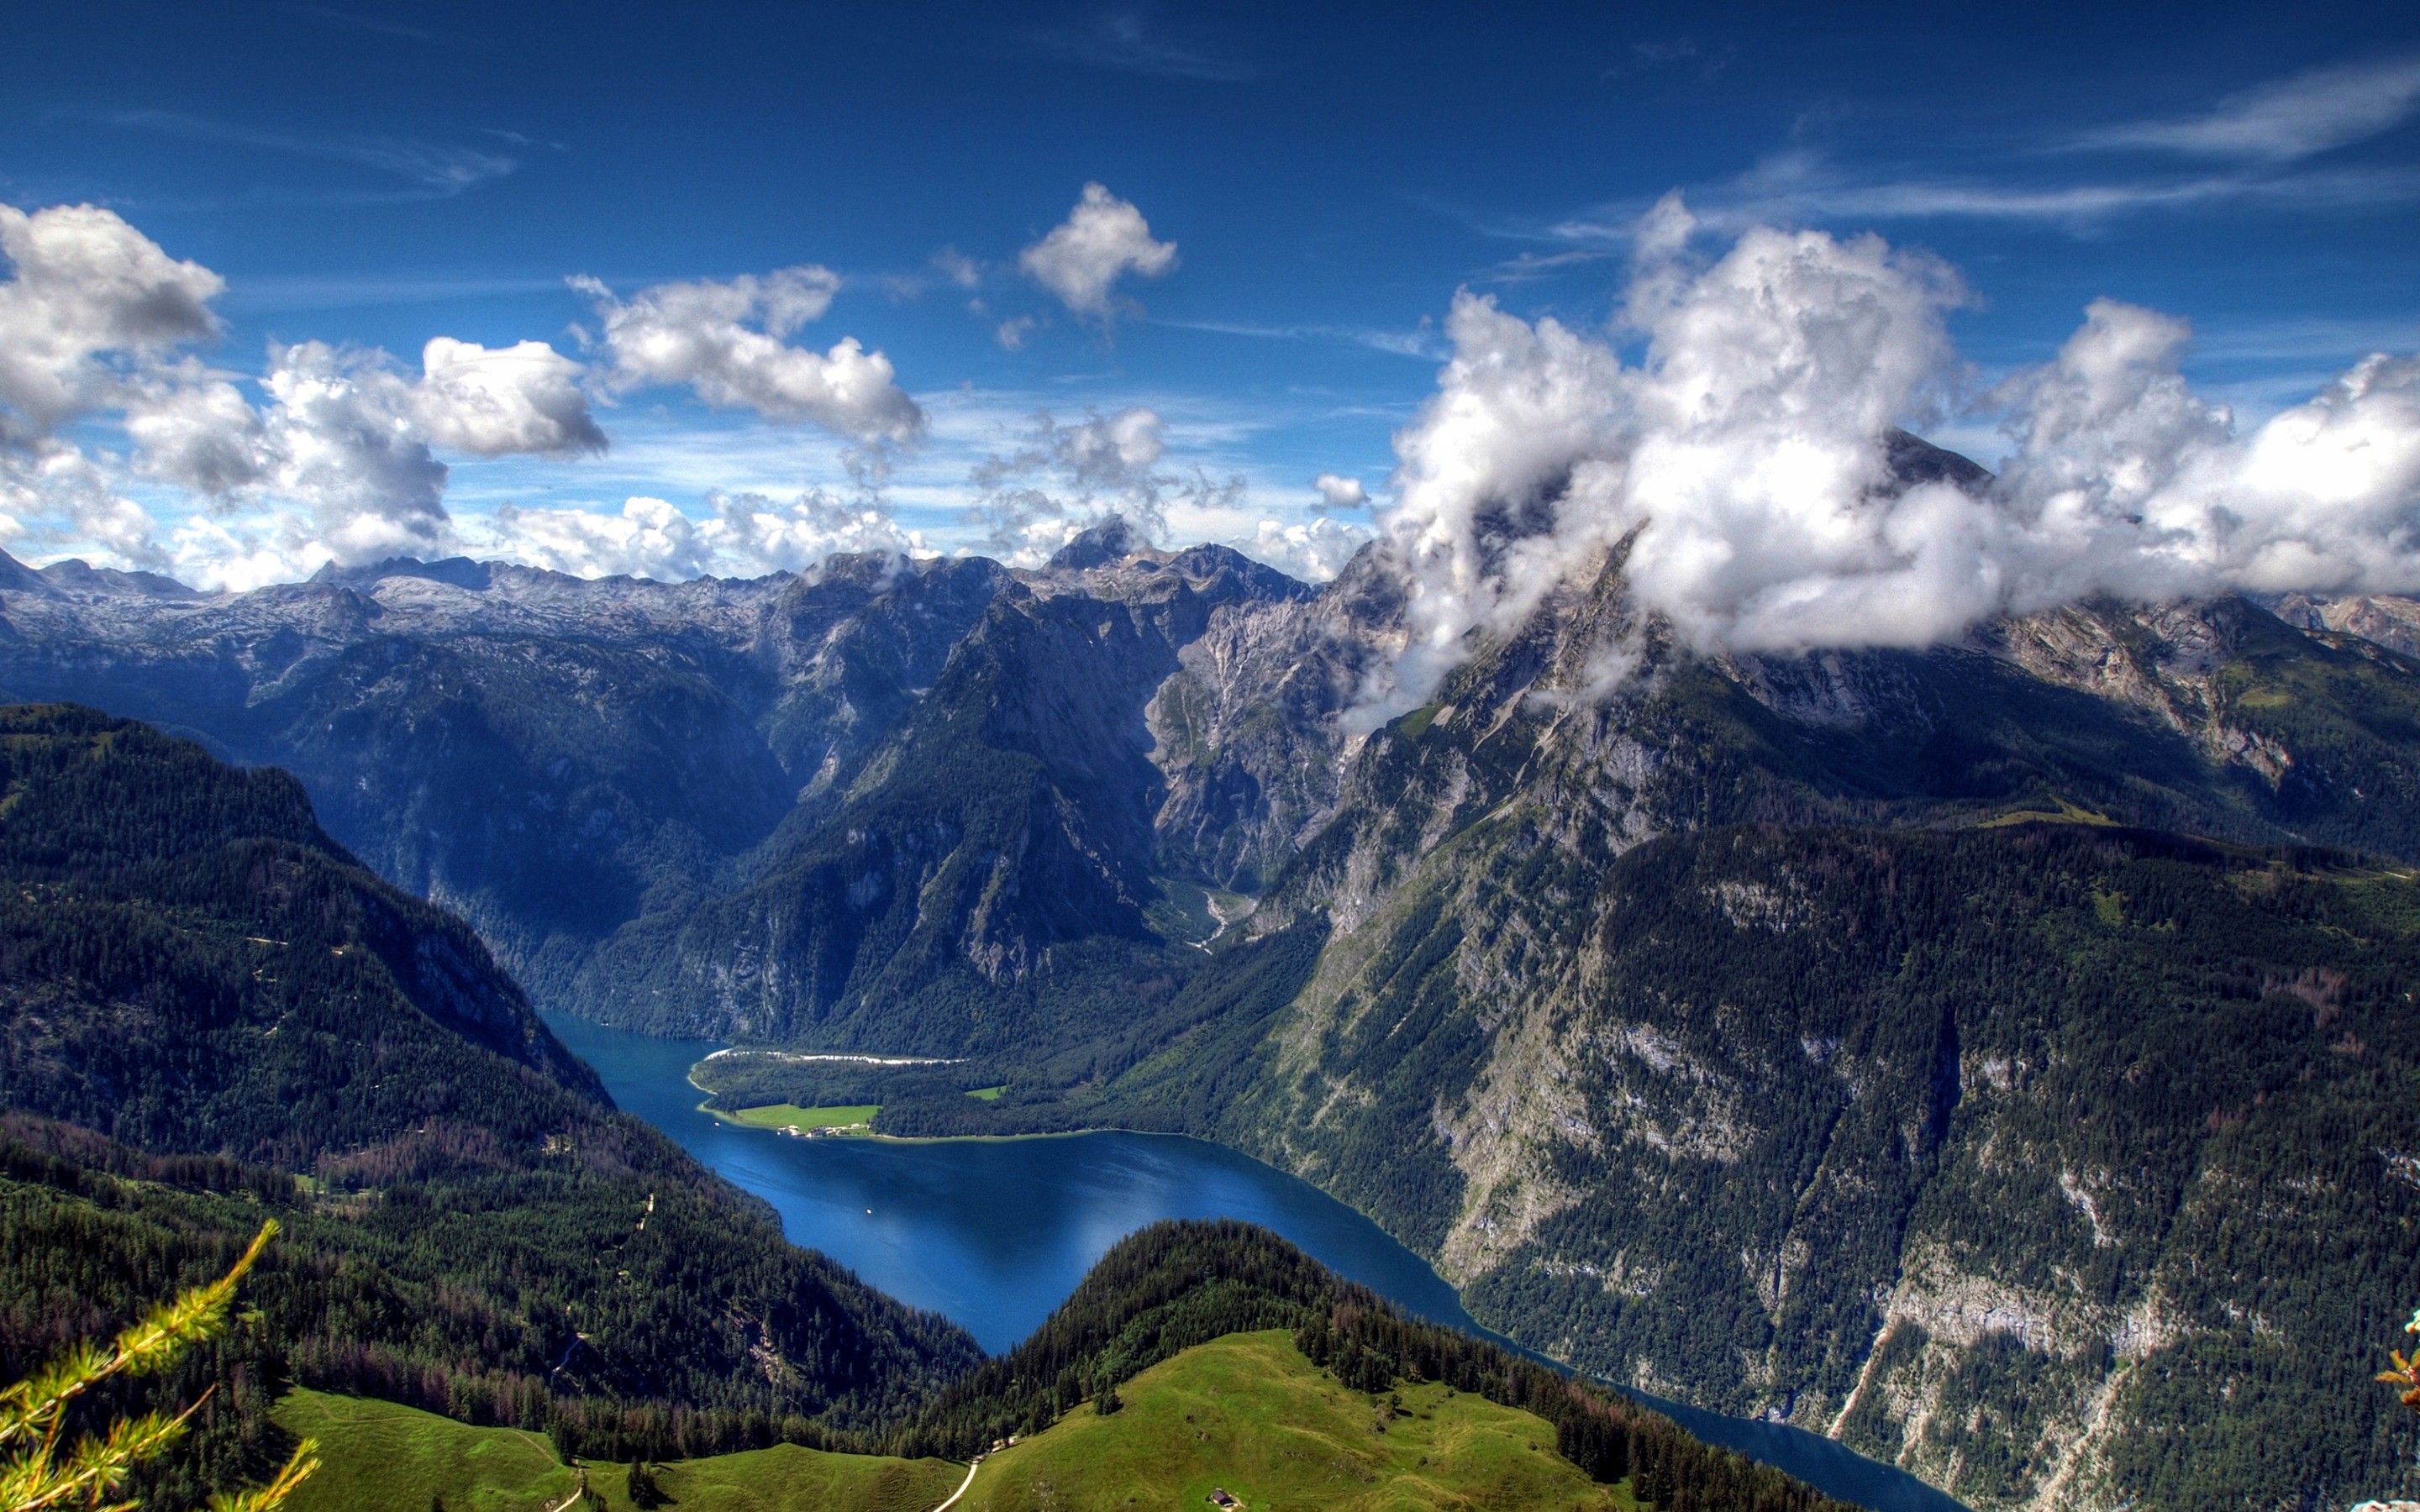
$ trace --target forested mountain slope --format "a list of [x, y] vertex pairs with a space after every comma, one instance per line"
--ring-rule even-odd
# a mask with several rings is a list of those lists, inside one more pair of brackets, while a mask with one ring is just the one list
[[2409, 1456], [2365, 1392], [2370, 1341], [2406, 1306], [2420, 1196], [2409, 1177], [2420, 1026], [2408, 995], [2420, 976], [2420, 891], [2410, 875], [2328, 856], [2231, 851], [2142, 831], [2027, 823], [1952, 833], [1737, 825], [1664, 838], [1597, 868], [1536, 842], [1536, 814], [1507, 814], [1465, 833], [1357, 931], [1332, 943], [1305, 989], [1251, 1050], [1256, 1073], [1216, 1129], [1341, 1193], [1436, 1257], [1482, 1317], [1578, 1364], [1734, 1412], [1775, 1412], [1922, 1473], [1978, 1505], [2256, 1505], [2325, 1484], [2399, 1487]]
[[189, 1456], [147, 1489], [171, 1507], [274, 1450], [270, 1400], [289, 1382], [406, 1401], [464, 1420], [547, 1429], [565, 1454], [610, 1458], [688, 1457], [783, 1441], [966, 1456], [997, 1432], [1034, 1429], [1183, 1349], [1243, 1328], [1288, 1328], [1357, 1391], [1435, 1380], [1544, 1415], [1569, 1450], [1606, 1480], [1646, 1474], [1714, 1506], [1818, 1507], [1820, 1500], [1774, 1473], [1699, 1443], [1662, 1419], [1444, 1330], [1409, 1322], [1268, 1234], [1233, 1225], [1166, 1226], [1123, 1242], [1030, 1344], [982, 1367], [963, 1334], [882, 1299], [821, 1259], [783, 1243], [768, 1213], [698, 1169], [657, 1133], [613, 1112], [592, 1075], [556, 1042], [462, 923], [372, 877], [318, 829], [298, 786], [282, 772], [226, 768], [194, 745], [71, 705], [0, 708], [0, 1369], [16, 1371], [223, 1260], [268, 1215], [287, 1230], [245, 1293], [257, 1313], [159, 1391], [233, 1380]]
[[[1177, 554], [1112, 550], [1104, 563], [1012, 580], [969, 630], [899, 728], [825, 801], [805, 806], [764, 856], [762, 872], [726, 897], [628, 928], [608, 943], [582, 981], [582, 1006], [610, 1020], [663, 1032], [711, 1032], [950, 1055], [1064, 1037], [1070, 1004], [1105, 976], [1122, 987], [1138, 976], [1167, 975], [1169, 884], [1158, 874], [1155, 818], [1164, 788], [1144, 711], [1188, 647], [1229, 605], [1299, 599], [1302, 586], [1220, 548], [1196, 548]], [[1129, 542], [1113, 532], [1078, 542], [1069, 561]]]
[[1481, 1319], [1582, 1367], [1735, 1413], [1773, 1412], [1915, 1471], [1979, 1507], [2265, 1505], [2411, 1489], [2408, 1443], [2369, 1386], [2376, 1341], [2397, 1328], [2418, 1254], [2420, 887], [2410, 872], [2332, 853], [2235, 849], [2154, 832], [2030, 819], [1956, 831], [1734, 825], [1660, 838], [1592, 865], [1543, 842], [1538, 813], [1510, 812], [1455, 838], [1357, 928], [1331, 934], [1302, 928], [1224, 947], [1192, 988], [1231, 1005], [1101, 1084], [1009, 1093], [992, 1107], [908, 1096], [885, 1108], [898, 1129], [1124, 1125], [1197, 1133], [1263, 1155], [1346, 1198], [1438, 1262]]
[[459, 562], [389, 563], [233, 596], [159, 592], [106, 575], [21, 571], [0, 586], [0, 687], [21, 697], [73, 699], [198, 735], [225, 756], [287, 767], [302, 779], [333, 832], [391, 880], [464, 912], [517, 969], [543, 985], [566, 980], [603, 936], [656, 902], [679, 899], [766, 837], [791, 809], [886, 733], [995, 591], [998, 568], [953, 562], [903, 572], [877, 559], [836, 559], [812, 580], [779, 577], [743, 583], [593, 583], [527, 569]]
[[124, 1321], [143, 1303], [215, 1268], [271, 1214], [287, 1229], [246, 1294], [263, 1316], [196, 1369], [244, 1360], [250, 1383], [217, 1426], [220, 1447], [257, 1436], [256, 1394], [282, 1379], [382, 1394], [467, 1417], [577, 1432], [595, 1417], [702, 1443], [767, 1439], [789, 1417], [800, 1432], [866, 1427], [906, 1408], [977, 1358], [962, 1332], [890, 1302], [819, 1257], [788, 1246], [769, 1211], [703, 1171], [653, 1129], [614, 1112], [589, 1072], [557, 1044], [466, 926], [375, 878], [318, 831], [300, 787], [282, 773], [228, 769], [191, 744], [72, 706], [0, 710], [0, 1370], [18, 1372], [67, 1341]]

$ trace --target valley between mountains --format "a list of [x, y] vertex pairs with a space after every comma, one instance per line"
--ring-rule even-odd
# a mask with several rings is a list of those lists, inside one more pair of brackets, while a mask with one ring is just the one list
[[[1316, 589], [1218, 547], [1157, 551], [1113, 521], [1030, 572], [979, 559], [834, 558], [811, 575], [662, 584], [450, 561], [327, 571], [310, 582], [213, 596], [140, 574], [0, 565], [0, 690], [19, 702], [82, 703], [299, 780], [267, 859], [365, 918], [322, 952], [445, 908], [473, 928], [383, 959], [391, 991], [471, 1026], [582, 1156], [564, 1169], [382, 1126], [376, 1159], [399, 1179], [541, 1191], [570, 1211], [644, 1189], [676, 1154], [593, 1101], [528, 1004], [659, 1034], [952, 1062], [895, 1067], [735, 1054], [701, 1072], [721, 1107], [876, 1105], [876, 1132], [924, 1135], [1126, 1126], [1212, 1137], [1310, 1179], [1432, 1258], [1483, 1322], [1589, 1372], [1726, 1412], [1784, 1419], [1908, 1469], [1979, 1509], [2324, 1505], [2407, 1487], [2410, 1466], [2368, 1380], [2420, 1257], [2420, 675], [2412, 605], [2394, 600], [2095, 604], [1996, 624], [1932, 651], [1700, 656], [1629, 601], [1619, 551], [1468, 655], [1419, 708], [1374, 708], [1363, 690], [1409, 634], [1401, 589], [1371, 552]], [[902, 1420], [876, 1380], [955, 1380], [970, 1346], [950, 1328], [814, 1273], [820, 1303], [798, 1317], [731, 1293], [758, 1331], [716, 1334], [714, 1358], [814, 1360], [714, 1405], [857, 1429]], [[46, 1002], [10, 1055], [11, 1104], [89, 1128], [112, 1093], [96, 1059], [126, 1000]], [[184, 1108], [132, 1100], [102, 1122], [121, 1164], [208, 1149], [276, 1165], [353, 1145], [234, 1118], [202, 1092]], [[333, 1227], [314, 1256], [390, 1243], [443, 1296], [437, 1239], [345, 1238]], [[157, 949], [209, 950], [194, 972], [232, 970], [243, 934], [180, 921]], [[62, 742], [159, 739], [60, 717], [39, 761], [72, 767]], [[634, 1370], [618, 1357], [538, 1360], [518, 1372]], [[1903, 470], [1965, 465], [1903, 438]], [[359, 1366], [406, 1376], [413, 1344]], [[227, 1024], [288, 1022], [249, 997]]]

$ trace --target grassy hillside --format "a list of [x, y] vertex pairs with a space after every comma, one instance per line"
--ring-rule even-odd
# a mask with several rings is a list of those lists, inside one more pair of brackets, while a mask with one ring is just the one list
[[[790, 1444], [649, 1466], [669, 1504], [696, 1509], [869, 1508], [869, 1512], [924, 1512], [957, 1487], [967, 1459], [1011, 1434], [1027, 1441], [985, 1461], [968, 1505], [1021, 1508], [1195, 1504], [1218, 1485], [1259, 1505], [1628, 1509], [1634, 1489], [1653, 1504], [1712, 1512], [1847, 1512], [1775, 1471], [1691, 1439], [1660, 1414], [1441, 1327], [1409, 1319], [1267, 1232], [1234, 1223], [1167, 1223], [1123, 1240], [1031, 1340], [960, 1380], [914, 1419], [846, 1446], [883, 1453], [821, 1453]], [[392, 1506], [535, 1507], [555, 1481], [534, 1450], [551, 1449], [538, 1435], [473, 1427], [384, 1403], [300, 1392], [278, 1405], [278, 1425], [320, 1439], [334, 1469], [306, 1512]], [[601, 1450], [586, 1456], [588, 1488], [617, 1511], [629, 1504], [629, 1468]]]
[[556, 1504], [579, 1489], [578, 1472], [564, 1464], [548, 1439], [521, 1428], [472, 1427], [427, 1412], [384, 1401], [298, 1389], [277, 1403], [273, 1415], [278, 1426], [298, 1438], [312, 1438], [321, 1445], [321, 1467], [287, 1504], [292, 1512], [421, 1512], [441, 1504], [450, 1512], [529, 1512]]
[[[1086, 1403], [1040, 1434], [985, 1458], [961, 1505], [981, 1512], [1202, 1505], [1220, 1487], [1258, 1512], [1288, 1508], [1628, 1511], [1639, 1506], [1626, 1485], [1601, 1486], [1556, 1452], [1556, 1428], [1542, 1418], [1439, 1383], [1405, 1384], [1382, 1395], [1351, 1390], [1306, 1359], [1284, 1330], [1229, 1335], [1181, 1352], [1119, 1388], [1120, 1409], [1105, 1417]], [[405, 1406], [302, 1390], [286, 1396], [274, 1412], [282, 1428], [320, 1442], [325, 1467], [291, 1504], [295, 1512], [384, 1512], [442, 1505], [449, 1512], [535, 1512], [575, 1492], [582, 1483], [542, 1437], [516, 1429], [473, 1427]], [[785, 1445], [647, 1467], [666, 1504], [694, 1512], [925, 1512], [959, 1487], [964, 1467], [942, 1460], [829, 1453]], [[588, 1461], [585, 1481], [613, 1512], [632, 1507], [628, 1464]]]
[[1407, 1385], [1380, 1396], [1351, 1390], [1306, 1359], [1284, 1330], [1235, 1335], [1188, 1350], [1119, 1387], [1121, 1408], [1106, 1417], [1087, 1404], [1038, 1436], [986, 1458], [962, 1505], [983, 1512], [1025, 1512], [1035, 1507], [1201, 1507], [1221, 1487], [1256, 1512], [1288, 1508], [1629, 1509], [1638, 1505], [1624, 1487], [1601, 1487], [1556, 1452], [1556, 1428], [1543, 1419], [1437, 1383]]
[[[280, 1427], [320, 1443], [323, 1468], [288, 1504], [292, 1512], [416, 1512], [441, 1505], [448, 1512], [538, 1512], [582, 1489], [580, 1472], [563, 1464], [548, 1439], [520, 1429], [477, 1427], [389, 1402], [299, 1390], [288, 1395], [274, 1411]], [[912, 1461], [870, 1455], [835, 1454], [785, 1444], [647, 1468], [664, 1504], [695, 1512], [924, 1512], [948, 1496], [963, 1478], [963, 1467], [938, 1460]], [[634, 1512], [628, 1463], [587, 1461], [585, 1485], [613, 1512]]]
[[[1222, 1430], [1236, 1446], [1262, 1423], [1327, 1423], [1319, 1432], [1333, 1439], [1337, 1410], [1344, 1413], [1343, 1443], [1388, 1436], [1374, 1402], [1470, 1400], [1453, 1420], [1403, 1431], [1428, 1448], [1412, 1453], [1408, 1469], [1419, 1472], [1419, 1456], [1464, 1456], [1462, 1474], [1500, 1472], [1502, 1454], [1559, 1456], [1570, 1485], [1635, 1483], [1648, 1501], [1713, 1512], [1845, 1512], [1845, 1506], [1771, 1469], [1694, 1440], [1660, 1413], [1454, 1331], [1404, 1317], [1366, 1288], [1342, 1280], [1266, 1230], [1225, 1221], [1158, 1223], [1115, 1244], [1068, 1300], [1027, 1341], [954, 1382], [881, 1446], [896, 1454], [970, 1457], [1010, 1434], [1043, 1442], [1090, 1422], [1104, 1432], [1125, 1421], [1123, 1410], [1103, 1423], [1087, 1404], [1140, 1391], [1135, 1402], [1155, 1401], [1152, 1372], [1203, 1346], [1290, 1329], [1283, 1357], [1220, 1378], [1245, 1381], [1294, 1372], [1325, 1395], [1275, 1408], [1240, 1407]], [[1144, 1450], [1113, 1450], [1115, 1435], [1068, 1457], [1070, 1466], [1120, 1464], [1127, 1477], [1230, 1473], [1229, 1466], [1181, 1458], [1214, 1442], [1211, 1422], [1196, 1421], [1165, 1444], [1142, 1413]], [[1333, 1472], [1363, 1491], [1404, 1470], [1390, 1458], [1318, 1455], [1308, 1441], [1276, 1449], [1267, 1486], [1314, 1486], [1313, 1505], [1338, 1489], [1321, 1478]], [[1182, 1505], [1136, 1480], [1094, 1486], [1108, 1504]], [[1479, 1489], [1501, 1496], [1534, 1484], [1517, 1475]], [[1031, 1506], [1094, 1504], [1054, 1498], [1029, 1486]], [[1203, 1377], [1179, 1371], [1177, 1396], [1205, 1389]], [[1388, 1505], [1463, 1504], [1388, 1500]]]

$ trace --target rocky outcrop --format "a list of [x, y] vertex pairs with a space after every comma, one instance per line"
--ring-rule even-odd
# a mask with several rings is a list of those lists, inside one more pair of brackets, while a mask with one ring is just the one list
[[2420, 600], [2396, 595], [2350, 595], [2341, 597], [2292, 593], [2277, 599], [2271, 607], [2283, 621], [2305, 629], [2323, 629], [2360, 637], [2404, 655], [2420, 656]]

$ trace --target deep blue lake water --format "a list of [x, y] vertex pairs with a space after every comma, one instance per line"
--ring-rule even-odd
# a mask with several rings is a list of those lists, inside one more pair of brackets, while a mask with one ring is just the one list
[[[617, 1103], [662, 1130], [711, 1169], [774, 1206], [791, 1241], [824, 1252], [890, 1295], [952, 1318], [994, 1354], [1018, 1343], [1070, 1294], [1091, 1266], [1120, 1238], [1161, 1218], [1234, 1218], [1269, 1227], [1342, 1275], [1370, 1287], [1415, 1315], [1506, 1342], [1470, 1319], [1450, 1285], [1372, 1222], [1300, 1180], [1218, 1145], [1174, 1136], [1107, 1133], [1034, 1139], [907, 1142], [842, 1138], [801, 1139], [727, 1123], [701, 1111], [687, 1071], [717, 1043], [644, 1038], [567, 1016], [549, 1016], [556, 1035], [597, 1071]], [[1962, 1504], [1897, 1470], [1862, 1458], [1816, 1434], [1655, 1401], [1694, 1433], [1786, 1469], [1822, 1489], [1880, 1512], [1962, 1512]]]

